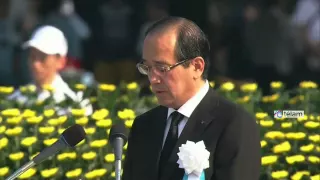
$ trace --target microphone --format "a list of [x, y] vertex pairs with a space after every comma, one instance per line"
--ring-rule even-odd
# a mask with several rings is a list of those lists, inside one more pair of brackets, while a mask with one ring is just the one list
[[68, 147], [74, 147], [85, 138], [86, 134], [82, 126], [75, 124], [64, 131], [56, 142], [50, 146], [46, 148], [36, 156], [30, 161], [17, 170], [10, 176], [5, 180], [12, 180], [16, 178], [22, 174], [35, 165], [36, 165], [42, 162], [46, 159], [60, 151]]
[[127, 142], [126, 129], [123, 123], [118, 123], [120, 124], [113, 125], [110, 131], [109, 140], [114, 149], [115, 161], [115, 174], [116, 180], [121, 180], [121, 164], [123, 149], [123, 147], [126, 143]]

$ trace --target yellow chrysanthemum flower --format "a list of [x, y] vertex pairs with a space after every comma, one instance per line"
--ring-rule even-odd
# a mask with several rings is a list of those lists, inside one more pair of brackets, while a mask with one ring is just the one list
[[61, 116], [57, 118], [53, 118], [49, 120], [48, 119], [48, 124], [51, 126], [59, 126], [63, 124], [67, 120], [67, 116]]
[[291, 179], [294, 180], [299, 180], [305, 175], [306, 176], [310, 176], [310, 172], [308, 171], [297, 171], [293, 176], [292, 174]]
[[18, 179], [29, 179], [35, 175], [37, 171], [35, 168], [31, 168], [25, 172], [18, 177]]
[[115, 157], [114, 154], [107, 154], [104, 158], [106, 162], [111, 163], [115, 161]]
[[18, 117], [11, 117], [7, 119], [7, 124], [12, 125], [16, 125], [20, 124], [21, 120], [22, 122], [22, 117], [20, 116], [16, 116]]
[[240, 90], [247, 93], [254, 92], [257, 90], [258, 86], [256, 83], [247, 83], [242, 85], [241, 85], [240, 89], [242, 89]]
[[95, 158], [96, 158], [97, 154], [96, 152], [90, 151], [91, 152], [84, 153], [82, 154], [82, 158], [85, 160], [91, 160]]
[[0, 177], [2, 177], [6, 176], [9, 172], [9, 168], [7, 167], [1, 167], [0, 170]]
[[27, 87], [25, 86], [20, 86], [19, 89], [21, 93], [27, 93], [28, 91]]
[[313, 180], [320, 180], [320, 174], [315, 174], [317, 175], [310, 176], [310, 179]]
[[271, 156], [263, 156], [261, 159], [261, 163], [263, 166], [270, 165], [271, 165], [277, 162], [278, 158], [278, 157], [274, 155], [269, 155]]
[[[320, 142], [320, 135], [316, 134], [314, 135], [309, 135], [308, 139], [313, 142], [315, 143]], [[1, 134], [1, 133], [0, 132], [0, 134]]]
[[320, 162], [320, 158], [316, 156], [309, 156], [308, 159], [308, 161], [314, 164], [319, 164]]
[[21, 160], [24, 156], [24, 153], [22, 152], [16, 152], [18, 153], [13, 153], [9, 154], [9, 159], [13, 161], [17, 161]]
[[116, 90], [116, 86], [112, 84], [100, 84], [99, 86], [99, 90], [108, 92], [112, 92]]
[[315, 145], [314, 144], [310, 144], [308, 145], [302, 146], [300, 147], [300, 151], [305, 152], [311, 152], [315, 147]]
[[289, 174], [286, 170], [282, 170], [280, 171], [275, 171], [271, 173], [272, 178], [277, 179], [281, 179], [286, 178]]
[[42, 86], [43, 89], [50, 92], [54, 92], [55, 90], [55, 88], [50, 84], [46, 84]]
[[293, 124], [291, 123], [293, 122], [284, 122], [282, 123], [281, 124], [281, 128], [286, 129], [287, 128], [291, 128]]
[[318, 87], [318, 86], [315, 82], [309, 81], [303, 81], [299, 83], [299, 87], [303, 89], [314, 89]]
[[4, 148], [5, 147], [7, 147], [9, 141], [8, 138], [4, 137], [2, 138], [0, 138], [0, 150]]
[[224, 83], [219, 87], [222, 89], [222, 90], [227, 92], [232, 91], [235, 87], [234, 83], [230, 82], [226, 82]]
[[265, 147], [267, 144], [268, 143], [264, 140], [260, 141], [260, 143], [261, 147]]
[[59, 118], [53, 118], [48, 120], [48, 124], [51, 126], [55, 126], [53, 127], [58, 126], [60, 125], [60, 124], [59, 120], [57, 119]]
[[88, 179], [93, 179], [98, 178], [104, 176], [107, 172], [107, 170], [105, 169], [97, 169], [92, 171], [91, 171], [85, 174], [85, 177]]
[[283, 132], [279, 131], [271, 131], [267, 132], [264, 136], [265, 138], [270, 139], [284, 139], [285, 138], [285, 134]]
[[6, 95], [10, 94], [14, 91], [14, 87], [10, 86], [6, 87], [4, 86], [0, 86], [0, 93], [2, 94], [6, 94]]
[[39, 132], [42, 134], [50, 134], [54, 132], [55, 130], [55, 128], [53, 127], [39, 127]]
[[109, 114], [109, 111], [106, 109], [99, 109], [101, 110], [96, 110], [92, 115], [92, 119], [97, 120], [105, 119]]
[[244, 96], [239, 98], [235, 101], [238, 103], [245, 103], [249, 102], [251, 98], [249, 97], [251, 96]]
[[59, 116], [58, 119], [59, 123], [62, 124], [66, 122], [68, 118], [65, 114], [64, 116]]
[[280, 153], [287, 152], [291, 150], [291, 144], [287, 141], [284, 142], [274, 146], [273, 149], [272, 149], [275, 154]]
[[214, 81], [210, 81], [209, 84], [211, 88], [214, 88], [215, 86], [215, 82]]
[[55, 114], [55, 110], [53, 109], [46, 109], [46, 111], [45, 109], [43, 113], [45, 117], [51, 117]]
[[104, 120], [100, 120], [96, 122], [96, 126], [102, 128], [107, 128], [111, 127], [112, 123], [112, 120], [110, 119], [106, 119]]
[[86, 112], [86, 110], [84, 109], [71, 109], [71, 113], [72, 115], [77, 117], [84, 116]]
[[26, 120], [28, 124], [40, 124], [38, 123], [42, 122], [43, 118], [43, 116], [36, 116], [34, 117], [30, 117], [26, 119], [28, 120]]
[[130, 119], [130, 120], [135, 118], [136, 116], [135, 112], [131, 109], [123, 109], [122, 111], [118, 111], [117, 115], [118, 115], [119, 118], [125, 120]]
[[298, 122], [300, 122], [307, 121], [309, 117], [307, 116], [309, 115], [305, 115], [301, 117], [299, 117], [297, 118]]
[[67, 172], [65, 173], [67, 174], [65, 174], [67, 178], [71, 179], [72, 178], [76, 178], [80, 176], [82, 172], [82, 169], [78, 168]]
[[107, 129], [106, 132], [108, 136], [110, 134], [110, 130], [112, 129]]
[[304, 126], [305, 127], [309, 129], [318, 129], [320, 125], [320, 122], [309, 121], [305, 123]]
[[21, 116], [23, 117], [21, 118], [30, 118], [36, 116], [36, 112], [32, 110], [28, 109], [24, 110]]
[[9, 136], [16, 136], [21, 134], [23, 130], [23, 128], [19, 126], [16, 126], [16, 127], [9, 129], [6, 130], [5, 134]]
[[59, 169], [60, 168], [50, 168], [52, 169], [47, 169], [43, 170], [40, 172], [42, 177], [44, 178], [48, 178], [52, 177], [56, 175]]
[[276, 90], [277, 89], [281, 89], [283, 87], [283, 83], [279, 81], [274, 81], [270, 83], [270, 86], [271, 88]]
[[33, 137], [27, 137], [22, 139], [21, 141], [21, 145], [27, 147], [31, 146], [32, 145], [37, 142], [37, 137], [31, 136]]
[[274, 93], [276, 94], [273, 94], [269, 96], [263, 96], [262, 98], [262, 102], [267, 103], [271, 103], [276, 101], [280, 98], [280, 94], [278, 93]]
[[52, 139], [47, 139], [43, 141], [43, 145], [44, 144], [47, 146], [49, 146], [56, 142], [58, 139], [56, 138], [50, 138]]
[[306, 136], [307, 135], [303, 132], [288, 132], [290, 133], [286, 133], [286, 138], [290, 140], [301, 140], [305, 138]]
[[138, 84], [136, 82], [132, 82], [132, 83], [127, 84], [126, 88], [129, 90], [136, 90], [138, 88]]
[[128, 142], [124, 145], [123, 149], [126, 150], [127, 150], [128, 144]]
[[13, 109], [7, 109], [2, 111], [1, 113], [3, 116], [10, 117], [19, 116], [20, 114], [20, 110], [15, 108]]
[[288, 164], [292, 164], [305, 161], [305, 157], [302, 155], [292, 155], [294, 156], [290, 156], [286, 157], [286, 160]]
[[95, 133], [96, 132], [96, 128], [92, 127], [88, 127], [90, 128], [84, 128], [86, 133], [86, 134], [91, 135]]
[[259, 119], [263, 119], [269, 116], [268, 115], [268, 114], [264, 112], [257, 112], [255, 115], [256, 118]]
[[76, 124], [82, 125], [80, 126], [84, 126], [87, 125], [88, 121], [89, 121], [87, 117], [83, 117], [76, 119], [76, 122], [75, 120]]
[[83, 139], [83, 140], [79, 142], [76, 146], [80, 146], [84, 144], [85, 143], [85, 139]]
[[260, 123], [261, 126], [264, 127], [272, 127], [274, 125], [274, 121], [272, 120], [261, 120]]
[[125, 123], [124, 123], [127, 128], [131, 128], [133, 124], [134, 120], [126, 120]]
[[67, 129], [65, 128], [59, 128], [58, 131], [59, 134], [61, 134]]
[[312, 115], [307, 116], [309, 117], [309, 120], [314, 120], [312, 121], [316, 120], [316, 117], [315, 116], [311, 114]]
[[63, 153], [58, 155], [57, 157], [58, 161], [62, 161], [67, 159], [71, 159], [72, 160], [76, 159], [77, 155], [75, 152], [66, 152], [68, 153]]
[[86, 85], [82, 84], [75, 84], [75, 89], [82, 91], [86, 89], [87, 88]]
[[6, 126], [0, 126], [0, 134], [3, 134], [6, 130]]
[[36, 91], [37, 87], [34, 85], [31, 84], [26, 86], [28, 91], [31, 92], [31, 93]]
[[90, 147], [95, 148], [100, 148], [106, 146], [108, 142], [106, 139], [102, 139], [100, 140], [95, 140], [90, 143]]

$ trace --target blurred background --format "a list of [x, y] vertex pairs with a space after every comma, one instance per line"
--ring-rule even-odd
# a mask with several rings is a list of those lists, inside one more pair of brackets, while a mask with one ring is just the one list
[[148, 87], [147, 79], [139, 74], [135, 67], [136, 63], [140, 61], [144, 32], [151, 23], [165, 16], [179, 16], [187, 18], [198, 24], [209, 37], [211, 45], [211, 66], [209, 79], [217, 81], [232, 81], [236, 83], [248, 82], [257, 82], [265, 94], [269, 93], [269, 82], [274, 81], [283, 81], [290, 88], [297, 85], [301, 80], [311, 80], [319, 83], [320, 76], [320, 0], [141, 0], [137, 1], [127, 0], [0, 0], [0, 85], [17, 87], [30, 82], [31, 78], [27, 62], [28, 52], [21, 48], [21, 44], [28, 39], [34, 30], [40, 25], [49, 24], [55, 26], [64, 32], [69, 44], [68, 61], [68, 66], [61, 72], [66, 79], [78, 78], [82, 83], [89, 84], [94, 80], [101, 83], [108, 83], [117, 84], [123, 81], [131, 82], [136, 81]]

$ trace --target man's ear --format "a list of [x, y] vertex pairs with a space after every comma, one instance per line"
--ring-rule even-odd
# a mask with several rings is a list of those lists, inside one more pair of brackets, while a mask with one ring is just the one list
[[192, 60], [194, 61], [191, 61], [191, 63], [193, 66], [193, 70], [195, 73], [195, 78], [201, 78], [202, 75], [204, 71], [205, 63], [204, 59], [201, 57], [197, 57]]

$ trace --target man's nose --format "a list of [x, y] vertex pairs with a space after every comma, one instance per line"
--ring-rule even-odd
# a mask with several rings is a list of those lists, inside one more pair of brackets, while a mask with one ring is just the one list
[[150, 84], [159, 84], [160, 82], [160, 77], [157, 75], [152, 71], [150, 71], [148, 75], [148, 77]]

